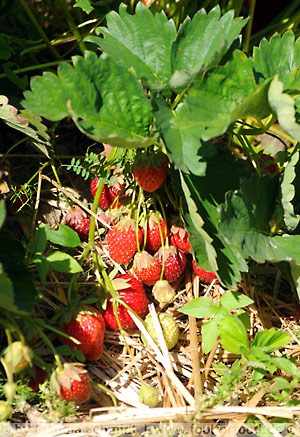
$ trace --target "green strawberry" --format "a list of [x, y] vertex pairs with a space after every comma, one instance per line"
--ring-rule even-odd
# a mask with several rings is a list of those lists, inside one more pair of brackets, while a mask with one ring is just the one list
[[[160, 313], [158, 316], [161, 326], [164, 338], [167, 346], [169, 350], [173, 348], [177, 343], [179, 335], [179, 329], [177, 324], [174, 318], [170, 315], [166, 313]], [[145, 323], [147, 330], [155, 342], [159, 345], [158, 337], [154, 325], [152, 318], [150, 314], [148, 314], [145, 319]], [[146, 345], [148, 343], [142, 335], [142, 339]]]
[[151, 407], [156, 407], [159, 401], [159, 394], [156, 388], [145, 384], [142, 384], [139, 394], [139, 400], [146, 405], [147, 405]]

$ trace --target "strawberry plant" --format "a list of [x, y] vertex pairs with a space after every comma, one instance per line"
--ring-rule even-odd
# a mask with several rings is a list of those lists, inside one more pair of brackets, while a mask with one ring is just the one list
[[[90, 373], [96, 375], [93, 363], [86, 369], [71, 360], [104, 362], [101, 373], [111, 372], [100, 389], [117, 401], [105, 384], [115, 384], [117, 367], [125, 355], [133, 362], [118, 369], [119, 376], [135, 365], [138, 378], [138, 400], [117, 392], [118, 400], [156, 406], [160, 400], [173, 407], [176, 400], [201, 409], [236, 402], [235, 393], [241, 393], [240, 403], [247, 406], [246, 391], [258, 397], [255, 384], [266, 388], [259, 400], [271, 399], [272, 406], [281, 401], [287, 407], [300, 379], [294, 359], [279, 353], [292, 340], [288, 334], [265, 323], [257, 330], [249, 328], [259, 310], [255, 306], [260, 287], [256, 272], [270, 269], [276, 278], [272, 299], [277, 299], [281, 283], [288, 284], [288, 293], [300, 296], [299, 167], [300, 115], [299, 40], [291, 29], [260, 40], [251, 48], [250, 35], [255, 1], [249, 3], [250, 19], [239, 17], [242, 2], [231, 2], [235, 10], [206, 1], [206, 10], [171, 1], [162, 6], [159, 2], [140, 1], [117, 5], [106, 17], [105, 26], [98, 16], [95, 28], [82, 39], [78, 29], [73, 32], [81, 53], [60, 64], [57, 70], [46, 68], [43, 74], [32, 77], [19, 110], [0, 95], [0, 116], [5, 123], [30, 137], [46, 160], [18, 193], [22, 192], [35, 178], [39, 178], [36, 196], [37, 206], [43, 179], [61, 193], [55, 198], [65, 213], [53, 230], [35, 215], [33, 227], [21, 245], [8, 230], [0, 229], [0, 282], [1, 308], [8, 350], [16, 346], [14, 361], [3, 351], [1, 360], [8, 379], [3, 406], [5, 419], [12, 414], [11, 405], [17, 390], [13, 378], [31, 375], [31, 365], [46, 372], [44, 390], [61, 399], [82, 403], [90, 400]], [[60, 147], [56, 139], [65, 122], [89, 143], [80, 159], [74, 156], [66, 166], [56, 154]], [[71, 173], [64, 174], [64, 166], [82, 179], [85, 189], [75, 195], [62, 186], [62, 177], [73, 183]], [[159, 384], [145, 384], [141, 369], [146, 369], [149, 355], [156, 372], [165, 372]], [[220, 350], [239, 356], [230, 366], [212, 363], [213, 357]], [[98, 3], [87, 0], [74, 5], [96, 15]], [[38, 293], [35, 282], [43, 289], [55, 288], [47, 299]], [[117, 359], [113, 349], [121, 337], [124, 347]], [[7, 189], [5, 170], [0, 170], [0, 187]], [[185, 354], [187, 342], [191, 348], [183, 360], [176, 361], [176, 354]], [[0, 201], [0, 226], [5, 220], [4, 204]], [[42, 172], [51, 168], [55, 180]], [[138, 339], [131, 339], [127, 330], [133, 330]], [[217, 382], [212, 391], [209, 373]], [[40, 334], [42, 346], [34, 337], [33, 332]], [[169, 378], [168, 387], [163, 388], [161, 381]], [[159, 314], [154, 318], [152, 299]], [[174, 317], [162, 310], [168, 305]], [[174, 385], [178, 393], [169, 397]], [[276, 148], [268, 144], [269, 139], [276, 142]], [[294, 396], [289, 405], [298, 403]], [[64, 312], [66, 318], [56, 323]], [[272, 310], [273, 302], [265, 302]]]
[[[241, 273], [248, 271], [248, 260], [287, 264], [290, 279], [297, 288], [300, 260], [295, 248], [298, 242], [297, 175], [298, 150], [296, 143], [299, 137], [297, 88], [298, 84], [297, 61], [298, 45], [291, 30], [281, 36], [275, 35], [268, 41], [264, 38], [258, 47], [254, 48], [252, 56], [248, 56], [238, 48], [239, 35], [248, 20], [234, 17], [231, 11], [221, 16], [218, 6], [207, 13], [201, 9], [191, 20], [187, 18], [177, 31], [174, 24], [162, 11], [154, 14], [140, 2], [134, 15], [130, 15], [122, 4], [118, 13], [113, 12], [107, 15], [107, 26], [95, 29], [98, 36], [87, 37], [104, 52], [99, 56], [94, 51], [86, 51], [84, 57], [73, 57], [73, 66], [67, 63], [60, 66], [57, 75], [47, 72], [32, 79], [30, 90], [24, 92], [23, 107], [53, 122], [70, 116], [80, 131], [99, 142], [108, 142], [118, 148], [147, 150], [147, 154], [159, 149], [167, 156], [172, 168], [171, 178], [184, 202], [181, 211], [197, 263], [206, 270], [215, 272], [224, 286], [233, 287], [241, 280]], [[271, 133], [276, 121], [289, 138], [283, 151], [276, 155], [279, 172], [273, 176], [265, 175], [258, 164], [260, 151], [251, 145], [249, 139], [254, 135]], [[245, 168], [245, 162], [250, 162], [250, 169]], [[219, 180], [222, 173], [227, 180]], [[286, 52], [292, 61], [287, 61]]]

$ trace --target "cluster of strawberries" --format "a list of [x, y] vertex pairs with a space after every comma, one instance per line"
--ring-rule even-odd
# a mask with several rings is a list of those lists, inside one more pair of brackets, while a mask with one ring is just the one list
[[[128, 268], [127, 273], [116, 275], [112, 281], [113, 287], [126, 305], [118, 304], [115, 313], [113, 298], [107, 300], [106, 306], [102, 314], [95, 308], [81, 310], [63, 329], [64, 333], [78, 340], [77, 348], [82, 351], [88, 360], [97, 360], [101, 355], [103, 348], [103, 340], [105, 328], [116, 330], [122, 328], [126, 330], [137, 328], [126, 307], [131, 308], [139, 317], [144, 320], [147, 328], [151, 328], [151, 319], [149, 314], [146, 286], [153, 287], [152, 292], [157, 301], [164, 303], [170, 303], [175, 297], [175, 288], [173, 284], [179, 280], [186, 267], [187, 255], [191, 253], [191, 246], [188, 233], [183, 226], [169, 225], [159, 213], [153, 210], [142, 220], [137, 217], [133, 218], [126, 207], [122, 208], [127, 197], [123, 184], [118, 182], [112, 186], [104, 185], [100, 196], [99, 207], [104, 211], [110, 211], [115, 207], [121, 208], [112, 221], [110, 215], [101, 214], [101, 218], [112, 225], [101, 243], [106, 243], [111, 260]], [[136, 160], [133, 167], [133, 176], [136, 184], [147, 193], [151, 193], [157, 190], [165, 180], [167, 172], [167, 161], [164, 156], [158, 155], [151, 159], [147, 155], [147, 163], [143, 156]], [[67, 215], [66, 224], [73, 228], [83, 240], [87, 239], [90, 225], [90, 219], [79, 207], [70, 207]], [[165, 336], [167, 345], [174, 347], [178, 337], [178, 327], [169, 316], [163, 316], [160, 323], [166, 323]], [[214, 272], [207, 272], [197, 266], [194, 258], [192, 263], [194, 271], [202, 281], [209, 282], [217, 278]], [[94, 197], [100, 181], [96, 177], [91, 183], [91, 192]], [[76, 345], [69, 338], [60, 336], [61, 341], [71, 347]], [[152, 325], [152, 330], [151, 335], [156, 336]], [[75, 373], [80, 371], [76, 368]]]

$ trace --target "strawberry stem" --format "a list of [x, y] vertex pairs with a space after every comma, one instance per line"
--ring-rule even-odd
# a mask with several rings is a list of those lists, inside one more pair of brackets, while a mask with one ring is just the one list
[[114, 396], [113, 392], [103, 385], [99, 383], [97, 383], [92, 380], [91, 379], [91, 384], [99, 388], [110, 396], [115, 407], [117, 407], [117, 401], [115, 395]]
[[143, 190], [144, 189], [140, 187], [139, 191], [138, 204], [136, 218], [136, 233], [137, 251], [139, 253], [141, 253], [139, 241], [139, 220], [141, 205], [144, 200]]
[[163, 280], [164, 269], [165, 265], [165, 255], [164, 246], [165, 248], [164, 241], [164, 236], [165, 236], [166, 243], [167, 248], [168, 246], [167, 227], [167, 223], [166, 218], [165, 211], [159, 197], [158, 198], [162, 210], [162, 214], [164, 219], [165, 224], [164, 231], [165, 235], [163, 236], [163, 234], [160, 221], [159, 213], [157, 209], [155, 199], [153, 199], [153, 202], [159, 230], [161, 240], [162, 254], [162, 268], [160, 278], [160, 280]]
[[53, 354], [56, 364], [60, 371], [62, 371], [63, 367], [59, 356], [57, 353], [55, 348], [52, 343], [36, 321], [35, 319], [26, 318], [27, 322], [32, 326], [33, 330], [34, 331], [38, 332], [39, 336], [42, 338], [45, 343], [49, 348]]
[[[93, 251], [95, 247], [95, 241], [94, 243], [95, 235], [96, 221], [94, 215], [91, 215], [90, 221], [90, 225], [88, 239], [88, 243], [83, 252], [78, 263], [82, 265], [89, 255], [91, 251]], [[100, 181], [97, 188], [94, 199], [92, 207], [92, 213], [97, 214], [98, 207], [100, 199], [104, 184], [104, 181]], [[73, 286], [76, 281], [79, 274], [77, 273], [71, 277], [68, 288], [67, 297], [68, 303], [71, 304], [72, 300], [72, 295], [71, 297]], [[117, 147], [112, 147], [106, 162], [110, 163], [107, 167], [107, 173], [109, 173], [111, 167], [111, 163], [114, 158], [117, 151]]]

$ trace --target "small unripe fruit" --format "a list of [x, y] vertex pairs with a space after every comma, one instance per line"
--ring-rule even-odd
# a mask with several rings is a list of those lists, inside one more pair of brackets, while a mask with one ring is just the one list
[[139, 398], [140, 402], [151, 407], [156, 407], [159, 402], [159, 394], [156, 388], [145, 384], [142, 384], [139, 394]]
[[6, 402], [4, 401], [0, 401], [0, 420], [1, 422], [6, 420], [12, 416], [13, 410], [11, 406]]
[[152, 290], [152, 292], [155, 298], [158, 302], [167, 304], [172, 302], [175, 296], [175, 291], [171, 286], [169, 282], [165, 280], [160, 280], [155, 283], [155, 284]]
[[[172, 349], [177, 343], [179, 335], [179, 329], [177, 324], [174, 318], [166, 313], [160, 313], [158, 316], [161, 325], [162, 331], [168, 350]], [[153, 320], [150, 314], [148, 314], [145, 319], [145, 322], [147, 330], [155, 342], [159, 345], [159, 342], [155, 327], [154, 326]], [[142, 336], [144, 343], [147, 344], [147, 340]]]
[[4, 360], [7, 366], [11, 369], [12, 373], [18, 373], [27, 367], [28, 364], [30, 364], [33, 356], [32, 350], [28, 346], [24, 344], [20, 341], [15, 341], [8, 346], [5, 351]]

